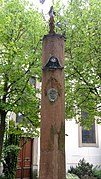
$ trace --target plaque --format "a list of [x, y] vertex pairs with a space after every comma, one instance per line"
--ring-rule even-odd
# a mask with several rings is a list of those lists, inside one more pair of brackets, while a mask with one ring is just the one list
[[51, 56], [48, 60], [44, 67], [43, 66], [43, 70], [48, 69], [54, 69], [52, 70], [59, 69], [63, 69], [65, 67], [61, 66], [60, 61], [57, 57], [53, 56]]
[[57, 100], [58, 96], [58, 91], [54, 88], [52, 88], [48, 90], [48, 98], [50, 102], [55, 102]]

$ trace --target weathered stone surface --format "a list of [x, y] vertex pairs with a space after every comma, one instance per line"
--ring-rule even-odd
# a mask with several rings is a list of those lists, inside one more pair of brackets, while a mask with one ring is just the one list
[[[65, 173], [65, 117], [64, 96], [64, 70], [62, 69], [58, 69], [50, 70], [47, 69], [42, 71], [42, 89], [41, 110], [41, 124], [40, 151], [40, 179], [64, 179], [66, 178]], [[42, 62], [42, 68], [44, 67], [47, 62], [48, 59], [53, 55], [59, 59], [61, 65], [64, 66], [64, 40], [62, 36], [56, 34], [53, 35], [48, 35], [44, 37], [43, 41]], [[48, 96], [48, 92], [50, 88], [54, 88], [58, 92], [58, 96], [56, 100], [56, 101], [53, 102], [49, 101]]]

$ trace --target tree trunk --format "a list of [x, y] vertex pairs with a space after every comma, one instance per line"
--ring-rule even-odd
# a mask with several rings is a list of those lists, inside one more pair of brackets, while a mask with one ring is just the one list
[[2, 149], [3, 145], [3, 141], [5, 129], [5, 124], [6, 112], [2, 110], [0, 112], [0, 163], [1, 161]]

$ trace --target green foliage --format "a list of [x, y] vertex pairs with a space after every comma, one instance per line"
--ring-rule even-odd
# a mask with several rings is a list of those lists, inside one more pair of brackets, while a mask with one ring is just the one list
[[94, 173], [94, 176], [98, 178], [96, 179], [101, 179], [101, 166], [97, 166], [93, 169]]
[[100, 90], [101, 84], [101, 59], [100, 61], [101, 53], [101, 49], [100, 45], [101, 41], [101, 35], [100, 31], [101, 27], [100, 19], [101, 9], [101, 1], [94, 0], [84, 1], [75, 0], [71, 2], [66, 10], [65, 19], [66, 17], [67, 25], [66, 32], [67, 40], [65, 46], [65, 54], [66, 58], [65, 58], [66, 88], [66, 101], [67, 117], [74, 115], [75, 113], [79, 113], [79, 111], [78, 110], [74, 110], [75, 108], [73, 107], [82, 108], [82, 104], [84, 109], [84, 110], [88, 112], [89, 116], [89, 118], [86, 122], [83, 118], [78, 120], [84, 125], [89, 125], [89, 123], [91, 123], [95, 120], [94, 116], [101, 116], [100, 106], [101, 100], [101, 88]]
[[0, 88], [0, 94], [1, 98], [0, 109], [7, 111], [12, 111], [16, 113], [21, 112], [26, 119], [30, 118], [32, 122], [37, 128], [39, 124], [38, 120], [39, 104], [39, 100], [36, 96], [37, 90], [35, 90], [34, 86], [30, 85], [30, 80], [32, 76], [36, 77], [40, 77], [41, 71], [41, 46], [43, 34], [45, 31], [45, 26], [41, 16], [35, 8], [23, 0], [19, 1], [20, 0], [13, 0], [11, 1], [7, 1], [1, 9], [0, 18], [0, 55], [0, 81], [1, 79]]
[[30, 115], [32, 119], [32, 114], [31, 109], [35, 108], [34, 118], [36, 118], [37, 110], [38, 103], [38, 99], [36, 97], [36, 92], [33, 86], [30, 85], [29, 80], [32, 76], [40, 75], [40, 70], [41, 70], [40, 66], [41, 62], [40, 63], [41, 49], [41, 42], [43, 34], [42, 30], [44, 27], [41, 16], [37, 11], [27, 7], [26, 9], [26, 5], [25, 2], [17, 0], [13, 0], [7, 2], [2, 9], [2, 11], [0, 15], [1, 22], [0, 24], [1, 28], [0, 33], [0, 55], [1, 63], [0, 70], [1, 78], [0, 91], [0, 95], [3, 100], [4, 94], [6, 99], [2, 101], [1, 102], [1, 109], [5, 109], [7, 111], [22, 112], [25, 116], [25, 110], [27, 114], [27, 116]]
[[[30, 85], [29, 80], [32, 76], [37, 76], [40, 80], [41, 70], [41, 49], [42, 38], [45, 33], [47, 33], [47, 28], [46, 24], [43, 20], [41, 14], [39, 14], [35, 7], [24, 0], [12, 0], [10, 1], [4, 1], [4, 4], [0, 10], [0, 56], [1, 62], [0, 71], [1, 76], [0, 78], [1, 82], [0, 87], [0, 95], [2, 98], [0, 105], [0, 109], [7, 111], [13, 111], [16, 113], [21, 112], [24, 118], [30, 119], [33, 125], [39, 126], [38, 116], [39, 108], [39, 101], [36, 97], [37, 91]], [[100, 17], [101, 11], [101, 2], [96, 0], [81, 1], [77, 0], [72, 1], [68, 1], [68, 6], [63, 6], [59, 0], [54, 5], [56, 12], [55, 23], [60, 22], [60, 27], [56, 27], [56, 32], [65, 34], [67, 39], [65, 43], [65, 90], [66, 118], [70, 118], [80, 114], [80, 109], [83, 103], [84, 110], [88, 112], [90, 118], [87, 120], [79, 118], [77, 121], [84, 125], [89, 125], [95, 121], [94, 115], [95, 116], [101, 117], [100, 105], [101, 97], [101, 92], [100, 88], [101, 84], [101, 63], [100, 59], [101, 53], [100, 54], [101, 49], [100, 45], [101, 37], [100, 29], [101, 29]], [[101, 123], [98, 117], [97, 122]]]
[[[37, 96], [38, 91], [30, 83], [30, 79], [34, 77], [41, 81], [41, 69], [42, 41], [43, 35], [47, 33], [47, 26], [41, 15], [36, 8], [25, 0], [15, 0], [7, 1], [9, 0], [4, 0], [2, 5], [2, 1], [0, 1], [0, 71], [0, 110], [1, 120], [4, 120], [4, 126], [5, 124], [5, 119], [4, 112], [6, 115], [8, 111], [13, 112], [21, 114], [23, 119], [21, 123], [22, 126], [26, 127], [27, 131], [31, 134], [30, 129], [32, 129], [34, 135], [38, 135], [39, 119], [39, 111], [40, 101]], [[78, 0], [68, 1], [68, 6], [62, 6], [59, 0], [54, 5], [56, 12], [55, 23], [60, 23], [60, 26], [56, 26], [56, 33], [61, 33], [66, 36], [65, 49], [65, 89], [66, 119], [71, 118], [77, 115], [80, 116], [82, 112], [79, 109], [83, 108], [84, 112], [88, 112], [88, 119], [78, 117], [77, 122], [79, 122], [83, 125], [89, 126], [95, 120], [94, 116], [98, 116], [97, 120], [100, 124], [101, 109], [100, 111], [101, 105], [101, 59], [101, 21], [101, 1], [95, 0], [82, 1]], [[1, 139], [1, 133], [0, 136]]]
[[83, 159], [79, 161], [78, 165], [74, 168], [75, 167], [70, 167], [70, 170], [67, 171], [70, 173], [72, 173], [76, 175], [80, 178], [82, 177], [80, 176], [86, 176], [84, 175], [89, 176], [93, 176], [93, 166], [94, 165], [90, 164]]
[[97, 170], [95, 171], [94, 172], [94, 176], [98, 178], [96, 179], [101, 179], [101, 170]]
[[16, 170], [17, 158], [19, 150], [19, 147], [15, 145], [8, 145], [10, 146], [6, 146], [6, 147], [3, 152], [4, 152], [4, 161], [3, 165], [4, 167], [4, 171], [3, 171], [6, 178], [7, 179], [12, 179], [10, 178], [15, 179]]
[[[42, 45], [42, 41], [43, 35], [47, 30], [47, 28], [41, 14], [38, 11], [36, 7], [25, 0], [15, 0], [7, 1], [9, 0], [4, 0], [2, 5], [0, 8], [0, 113], [1, 119], [0, 128], [2, 128], [0, 135], [0, 139], [3, 139], [5, 127], [5, 119], [7, 116], [8, 112], [13, 112], [22, 116], [21, 126], [26, 127], [26, 133], [30, 133], [34, 136], [39, 134], [38, 129], [40, 124], [39, 117], [39, 111], [40, 101], [37, 94], [40, 91], [35, 88], [35, 85], [32, 85], [30, 80], [33, 78], [40, 80], [41, 74], [41, 63]], [[0, 140], [0, 156], [1, 154], [1, 148], [3, 140]], [[2, 126], [3, 123], [4, 129]]]
[[15, 121], [10, 121], [9, 128], [7, 131], [6, 135], [6, 139], [4, 143], [3, 154], [3, 169], [4, 177], [8, 179], [15, 179], [16, 169], [17, 160], [18, 154], [20, 147], [19, 147], [21, 136], [21, 129], [18, 129], [18, 127], [15, 127], [14, 122]]
[[68, 173], [66, 176], [66, 179], [79, 179], [79, 177], [77, 175]]
[[[65, 48], [65, 92], [66, 114], [66, 119], [71, 118], [77, 115], [78, 119], [77, 121], [84, 125], [88, 126], [95, 121], [95, 116], [97, 116], [97, 122], [101, 123], [100, 119], [101, 115], [101, 59], [101, 45], [100, 47], [101, 39], [101, 25], [100, 21], [101, 17], [100, 18], [101, 10], [101, 1], [95, 0], [81, 1], [77, 0], [68, 1], [68, 5], [63, 8], [58, 5], [56, 9], [57, 11], [57, 16], [56, 21], [60, 22], [60, 26], [58, 28], [58, 32], [65, 33], [66, 37]], [[89, 118], [86, 120], [80, 117], [81, 113], [81, 107], [84, 111], [88, 112]]]
[[5, 177], [1, 175], [0, 174], [0, 179], [5, 179]]

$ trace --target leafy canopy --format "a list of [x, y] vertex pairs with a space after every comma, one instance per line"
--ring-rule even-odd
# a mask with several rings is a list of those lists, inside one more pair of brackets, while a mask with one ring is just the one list
[[[10, 111], [21, 115], [24, 121], [23, 125], [27, 127], [28, 121], [34, 126], [34, 130], [36, 134], [36, 128], [39, 127], [39, 100], [36, 94], [38, 92], [35, 88], [35, 81], [36, 77], [40, 78], [41, 71], [40, 65], [41, 67], [41, 49], [42, 37], [46, 30], [46, 27], [41, 15], [35, 7], [31, 4], [26, 1], [22, 0], [13, 0], [9, 1], [4, 1], [4, 3], [0, 9], [0, 97], [1, 95], [0, 102], [0, 111], [5, 111], [6, 113]], [[34, 81], [34, 86], [33, 84]]]
[[[78, 122], [88, 125], [94, 121], [94, 116], [97, 116], [97, 120], [100, 124], [101, 108], [101, 49], [100, 45], [101, 41], [101, 0], [69, 0], [66, 7], [60, 5], [60, 1], [58, 0], [54, 6], [55, 10], [57, 11], [55, 19], [56, 25], [56, 32], [62, 33], [66, 36], [65, 49], [65, 92], [66, 114], [66, 118], [71, 118], [78, 115]], [[34, 119], [33, 122], [37, 126], [38, 108], [39, 102], [36, 96], [36, 90], [29, 84], [29, 79], [34, 76], [40, 77], [41, 63], [41, 41], [44, 34], [47, 34], [46, 25], [43, 20], [42, 17], [35, 8], [31, 6], [23, 0], [19, 1], [12, 0], [5, 3], [4, 7], [0, 9], [0, 56], [1, 62], [0, 71], [1, 75], [0, 80], [1, 78], [0, 92], [2, 97], [1, 104], [1, 108], [7, 111], [13, 111], [17, 113], [20, 112], [24, 116], [25, 116], [29, 119]], [[83, 118], [79, 117], [81, 113], [81, 108], [84, 113], [86, 111], [88, 114], [88, 119]]]
[[[58, 13], [58, 24], [57, 28], [60, 33], [60, 31], [66, 36], [65, 49], [65, 87], [66, 119], [78, 116], [77, 121], [84, 125], [85, 124], [88, 126], [95, 121], [95, 117], [97, 120], [97, 122], [101, 123], [100, 116], [101, 118], [101, 44], [101, 0], [73, 0], [72, 1], [68, 1], [67, 6], [62, 9], [56, 6]], [[81, 118], [81, 110], [82, 108], [83, 115], [86, 111], [88, 114], [88, 118], [84, 117]], [[59, 14], [61, 10], [62, 14]]]

